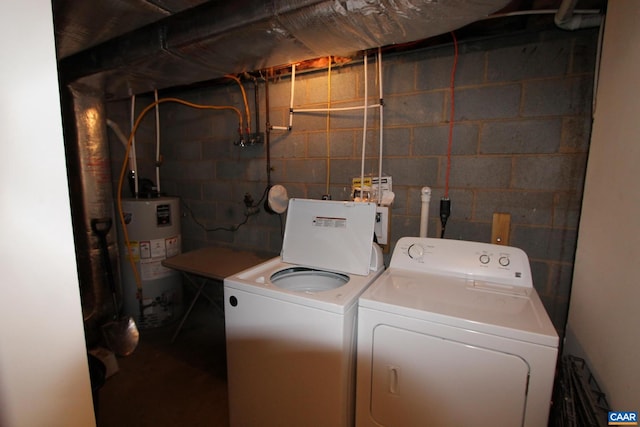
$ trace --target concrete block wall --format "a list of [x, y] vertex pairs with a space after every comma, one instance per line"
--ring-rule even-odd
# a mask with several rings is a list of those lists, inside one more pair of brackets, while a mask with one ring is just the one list
[[[590, 131], [597, 30], [568, 31], [552, 30], [460, 43], [455, 82], [455, 110], [449, 193], [453, 210], [446, 229], [446, 238], [490, 242], [493, 212], [511, 213], [511, 245], [524, 249], [530, 257], [535, 284], [556, 327], [562, 335], [567, 310]], [[278, 254], [285, 218], [263, 212], [245, 218], [244, 196], [248, 194], [259, 202], [267, 185], [266, 146], [235, 147], [238, 120], [233, 112], [195, 109], [168, 102], [160, 106], [162, 166], [160, 190], [183, 199], [183, 249], [188, 250], [207, 245], [221, 245]], [[439, 200], [444, 194], [451, 99], [449, 86], [453, 59], [453, 44], [383, 56], [384, 120], [382, 173], [392, 176], [396, 198], [392, 208], [392, 246], [398, 238], [419, 233], [420, 191], [424, 185], [433, 188], [428, 236], [439, 236]], [[362, 111], [341, 112], [295, 114], [292, 132], [274, 131], [270, 134], [271, 183], [285, 185], [291, 197], [320, 198], [329, 192], [335, 201], [349, 198], [351, 178], [360, 175], [363, 127]], [[358, 59], [333, 68], [329, 80], [327, 69], [297, 74], [294, 101], [295, 108], [326, 107], [330, 81], [332, 107], [362, 105], [364, 93], [364, 73], [362, 61]], [[244, 110], [238, 85], [231, 81], [220, 85], [161, 93], [205, 105], [232, 105]], [[154, 178], [155, 128], [153, 113], [144, 118], [136, 137], [140, 176]], [[271, 125], [287, 125], [291, 83], [289, 75], [269, 81], [269, 118]], [[380, 118], [377, 109], [369, 109], [364, 174], [378, 175]], [[130, 101], [109, 104], [108, 116], [128, 130]], [[377, 75], [374, 56], [368, 60], [369, 104], [378, 102]], [[121, 167], [123, 149], [110, 132], [114, 171]], [[261, 132], [265, 130], [265, 84], [258, 82]], [[244, 82], [253, 120], [254, 83]], [[154, 99], [140, 96], [138, 111]]]

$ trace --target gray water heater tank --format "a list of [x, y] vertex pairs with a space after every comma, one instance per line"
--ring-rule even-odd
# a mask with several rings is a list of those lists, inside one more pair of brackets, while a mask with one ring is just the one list
[[[128, 248], [121, 225], [119, 229], [120, 259], [123, 290], [123, 313], [132, 316], [141, 329], [163, 326], [179, 318], [183, 311], [182, 279], [179, 272], [162, 266], [163, 260], [181, 253], [180, 203], [177, 197], [160, 197], [151, 199], [122, 199], [122, 206], [128, 237]], [[142, 289], [142, 299], [138, 299], [138, 285], [130, 259], [130, 254], [133, 258]]]

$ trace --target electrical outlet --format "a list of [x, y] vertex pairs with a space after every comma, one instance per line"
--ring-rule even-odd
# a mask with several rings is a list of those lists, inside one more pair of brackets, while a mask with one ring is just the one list
[[389, 244], [390, 232], [390, 208], [387, 206], [376, 206], [376, 220], [374, 230], [378, 244], [382, 246], [385, 246]]

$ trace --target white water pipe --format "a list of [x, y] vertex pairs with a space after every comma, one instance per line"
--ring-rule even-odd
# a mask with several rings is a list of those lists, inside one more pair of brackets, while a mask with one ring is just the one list
[[431, 196], [431, 187], [423, 187], [421, 190], [421, 209], [420, 232], [419, 237], [427, 237], [427, 233], [429, 213], [429, 208]]
[[363, 126], [362, 148], [361, 169], [360, 181], [361, 191], [361, 197], [364, 197], [364, 174], [365, 162], [366, 140], [367, 129], [368, 103], [368, 79], [367, 70], [368, 66], [367, 55], [365, 52], [364, 59], [364, 103]]
[[[136, 144], [135, 141], [135, 133], [131, 137], [131, 148], [130, 148], [133, 159], [134, 164], [136, 168], [133, 169], [134, 173], [134, 192], [133, 196], [138, 199], [139, 191], [139, 180], [137, 168]], [[132, 94], [131, 99], [131, 109], [130, 120], [131, 132], [133, 132], [135, 121], [136, 96]]]
[[[293, 117], [295, 113], [305, 113], [328, 112], [355, 111], [353, 110], [366, 110], [376, 108], [380, 108], [382, 111], [382, 88], [380, 85], [380, 103], [372, 104], [365, 103], [359, 106], [339, 107], [306, 108], [294, 108], [295, 78], [296, 80], [296, 64], [292, 64], [290, 99], [289, 114], [289, 126], [283, 126], [271, 125], [269, 130], [280, 130], [291, 131], [293, 127]], [[380, 50], [378, 53], [378, 60], [380, 63], [380, 68], [381, 70], [382, 56]], [[365, 80], [365, 92], [367, 89], [367, 83]], [[382, 78], [382, 74], [380, 70], [380, 79]], [[367, 62], [365, 57], [365, 68]]]
[[577, 3], [577, 0], [563, 0], [557, 12], [554, 17], [555, 24], [560, 28], [566, 30], [574, 30], [599, 26], [602, 22], [602, 15], [598, 14], [575, 14], [575, 7]]
[[341, 107], [319, 108], [299, 108], [295, 109], [295, 113], [306, 112], [331, 112], [342, 111], [361, 110], [371, 108], [377, 108], [381, 106], [380, 104], [368, 104], [370, 105], [362, 106]]
[[383, 92], [382, 69], [382, 57], [381, 48], [378, 48], [377, 59], [378, 73], [379, 95], [379, 161], [378, 168], [379, 166], [378, 177], [378, 204], [380, 205], [382, 202], [382, 170], [383, 148], [384, 113], [383, 102]]
[[155, 162], [156, 180], [156, 188], [159, 197], [161, 191], [160, 184], [160, 167], [161, 161], [160, 138], [160, 119], [159, 114], [158, 91], [156, 90], [154, 91], [155, 109], [155, 114], [156, 136], [156, 158]]
[[289, 119], [289, 124], [288, 129], [291, 130], [292, 128], [293, 120], [293, 116], [294, 94], [295, 85], [296, 69], [296, 64], [292, 64], [291, 85], [290, 98]]

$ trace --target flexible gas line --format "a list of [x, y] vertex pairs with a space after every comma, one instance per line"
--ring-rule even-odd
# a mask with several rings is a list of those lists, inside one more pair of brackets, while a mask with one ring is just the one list
[[249, 134], [251, 133], [251, 116], [247, 98], [245, 90], [239, 78], [233, 75], [225, 75], [225, 77], [234, 80], [239, 85], [243, 99], [247, 124], [246, 133]]

